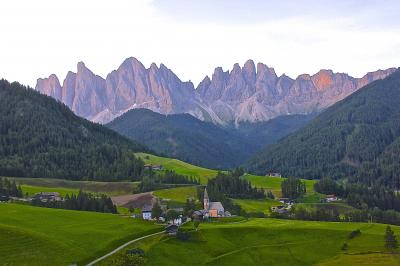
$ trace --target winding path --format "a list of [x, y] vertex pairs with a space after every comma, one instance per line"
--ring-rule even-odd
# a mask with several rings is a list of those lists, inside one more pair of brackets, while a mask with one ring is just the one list
[[133, 243], [149, 237], [150, 237], [164, 233], [164, 229], [163, 231], [151, 234], [138, 238], [137, 238], [126, 243], [120, 246], [112, 251], [97, 259], [87, 264], [86, 266], [92, 266], [108, 257], [113, 254], [121, 250], [127, 246]]

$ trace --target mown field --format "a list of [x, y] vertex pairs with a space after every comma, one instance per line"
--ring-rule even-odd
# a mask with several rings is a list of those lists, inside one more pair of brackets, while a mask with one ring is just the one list
[[[192, 230], [193, 224], [184, 225], [190, 232], [190, 239], [186, 241], [179, 240], [171, 236], [158, 236], [130, 245], [127, 249], [139, 247], [144, 250], [148, 265], [400, 265], [400, 255], [386, 252], [383, 237], [386, 225], [379, 224], [316, 222], [272, 219], [251, 219], [247, 221], [234, 221], [230, 223], [202, 223], [197, 231]], [[349, 240], [350, 231], [361, 229], [361, 235]], [[400, 227], [392, 226], [396, 234], [400, 236]], [[107, 266], [111, 258], [98, 264]], [[348, 250], [341, 250], [345, 241], [348, 245]]]
[[258, 200], [254, 199], [255, 200], [247, 199], [233, 199], [233, 202], [239, 205], [247, 212], [262, 212], [266, 214], [270, 214], [270, 208], [276, 206], [282, 205], [283, 204], [275, 200], [269, 199]]
[[44, 208], [8, 203], [0, 203], [0, 265], [68, 265], [72, 263], [83, 265], [93, 259], [101, 256], [127, 241], [153, 232], [160, 231], [160, 227], [148, 222], [121, 217], [116, 215], [90, 212], [71, 211], [67, 210]]
[[87, 181], [75, 181], [60, 179], [36, 178], [14, 178], [17, 183], [21, 185], [24, 195], [26, 192], [30, 195], [40, 192], [58, 192], [63, 195], [67, 193], [76, 193], [81, 189], [84, 191], [95, 193], [102, 193], [107, 194], [110, 196], [114, 196], [128, 194], [132, 194], [133, 190], [138, 186], [139, 182], [109, 182]]
[[186, 186], [184, 187], [178, 187], [169, 189], [165, 189], [154, 191], [153, 194], [154, 195], [165, 200], [169, 200], [184, 204], [188, 198], [198, 199], [197, 198], [197, 191], [196, 186]]
[[[258, 176], [249, 174], [245, 174], [242, 178], [243, 178], [251, 182], [253, 186], [257, 187], [258, 188], [263, 188], [271, 190], [273, 194], [279, 197], [281, 196], [281, 183], [283, 182], [284, 178], [277, 177], [263, 176]], [[314, 185], [316, 182], [316, 180], [307, 180], [303, 179], [301, 180], [305, 182], [307, 194], [311, 194], [315, 193], [314, 189]]]
[[136, 155], [144, 160], [145, 163], [151, 164], [162, 165], [166, 169], [175, 171], [176, 173], [188, 176], [192, 176], [200, 179], [201, 184], [207, 184], [207, 180], [211, 178], [215, 177], [218, 172], [217, 170], [213, 170], [197, 166], [175, 159], [157, 156], [144, 153], [137, 153]]

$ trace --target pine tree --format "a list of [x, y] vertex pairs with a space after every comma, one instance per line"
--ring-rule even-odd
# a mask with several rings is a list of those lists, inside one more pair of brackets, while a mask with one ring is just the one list
[[385, 239], [385, 247], [390, 250], [393, 250], [398, 248], [398, 244], [397, 239], [393, 231], [390, 226], [387, 226], [386, 230]]
[[158, 201], [157, 201], [153, 204], [152, 211], [152, 216], [153, 218], [157, 218], [157, 220], [160, 216], [161, 218], [162, 212], [162, 210], [160, 205]]

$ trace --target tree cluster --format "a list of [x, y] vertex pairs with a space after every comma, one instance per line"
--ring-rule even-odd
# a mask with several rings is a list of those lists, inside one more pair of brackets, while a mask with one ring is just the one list
[[104, 194], [98, 195], [81, 191], [77, 195], [73, 193], [70, 196], [68, 193], [62, 201], [51, 201], [43, 202], [38, 198], [34, 198], [31, 203], [36, 206], [74, 210], [83, 211], [91, 211], [109, 213], [117, 213], [117, 208], [113, 203], [110, 197]]
[[11, 180], [7, 178], [0, 178], [0, 196], [13, 197], [22, 197], [22, 190], [20, 186], [18, 185], [17, 187], [15, 180]]
[[250, 182], [244, 179], [240, 178], [241, 172], [234, 172], [226, 174], [219, 172], [215, 178], [209, 180], [207, 186], [207, 190], [210, 197], [214, 198], [218, 198], [223, 195], [229, 198], [252, 199], [262, 199], [266, 198], [264, 189], [258, 189], [253, 187]]
[[145, 192], [152, 191], [168, 187], [168, 185], [175, 184], [190, 185], [188, 184], [195, 185], [199, 185], [200, 183], [199, 179], [197, 179], [191, 176], [187, 176], [178, 174], [174, 171], [168, 170], [161, 172], [156, 172], [152, 170], [146, 170], [142, 178], [142, 181], [139, 186], [139, 192]]
[[290, 177], [290, 178], [285, 179], [281, 184], [281, 186], [282, 196], [286, 198], [295, 199], [299, 197], [300, 197], [306, 193], [306, 187], [305, 182], [304, 182], [297, 178]]

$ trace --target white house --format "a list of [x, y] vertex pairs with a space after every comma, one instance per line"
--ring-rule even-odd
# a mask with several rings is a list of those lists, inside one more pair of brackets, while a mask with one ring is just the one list
[[152, 218], [152, 206], [148, 205], [146, 205], [142, 207], [142, 218], [145, 220], [151, 220]]

